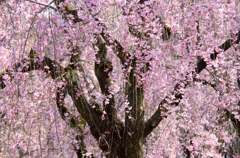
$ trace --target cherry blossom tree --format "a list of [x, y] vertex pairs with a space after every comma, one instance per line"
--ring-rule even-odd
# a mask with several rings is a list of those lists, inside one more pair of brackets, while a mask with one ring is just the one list
[[222, 0], [205, 1], [201, 0], [116, 0], [112, 1], [102, 0], [52, 0], [1, 0], [0, 5], [0, 51], [1, 55], [0, 98], [0, 157], [101, 157], [112, 158], [173, 157], [219, 157], [239, 155], [239, 144], [240, 130], [239, 113], [240, 63], [239, 59], [240, 23], [240, 1]]

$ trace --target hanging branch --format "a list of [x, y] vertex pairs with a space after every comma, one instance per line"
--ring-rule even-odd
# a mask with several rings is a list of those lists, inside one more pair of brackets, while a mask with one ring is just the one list
[[[180, 84], [177, 84], [174, 89], [175, 90], [172, 94], [174, 94], [177, 101], [174, 103], [169, 103], [168, 100], [170, 100], [170, 97], [165, 97], [161, 103], [159, 105], [157, 110], [145, 124], [144, 137], [148, 136], [158, 125], [166, 116], [162, 116], [162, 112], [167, 112], [167, 109], [162, 106], [165, 104], [166, 104], [174, 106], [178, 106], [183, 95], [182, 93], [177, 93], [176, 95], [175, 92], [180, 88], [179, 85]], [[223, 52], [227, 51], [233, 44], [238, 44], [240, 40], [240, 32], [239, 32], [235, 35], [237, 36], [237, 40], [233, 42], [231, 39], [226, 40], [223, 44], [218, 47], [223, 50]], [[201, 59], [197, 64], [197, 68], [195, 69], [195, 73], [198, 74], [204, 69], [206, 68], [207, 64], [204, 60], [205, 59]], [[218, 54], [215, 50], [210, 56], [211, 60], [215, 60]], [[185, 88], [190, 82], [185, 81], [185, 84], [183, 80], [184, 86]], [[214, 86], [213, 84], [212, 86]]]

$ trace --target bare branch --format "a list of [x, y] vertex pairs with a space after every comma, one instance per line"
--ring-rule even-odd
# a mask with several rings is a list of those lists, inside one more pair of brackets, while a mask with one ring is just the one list
[[57, 9], [49, 5], [48, 5], [34, 1], [30, 0], [26, 0], [24, 1], [29, 1], [29, 2], [41, 5], [52, 9], [56, 11], [57, 11]]

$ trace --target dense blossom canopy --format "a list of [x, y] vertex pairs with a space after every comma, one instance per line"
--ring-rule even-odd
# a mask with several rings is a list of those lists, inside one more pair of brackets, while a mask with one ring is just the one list
[[239, 113], [240, 83], [240, 49], [239, 45], [240, 37], [240, 1], [234, 0], [115, 0], [0, 0], [0, 7], [0, 139], [0, 157], [77, 157], [88, 156], [113, 158], [170, 157], [223, 157], [227, 155], [240, 155], [238, 140], [240, 131]]

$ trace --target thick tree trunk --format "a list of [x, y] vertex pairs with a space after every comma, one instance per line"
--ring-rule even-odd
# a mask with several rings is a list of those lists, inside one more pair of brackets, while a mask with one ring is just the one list
[[126, 84], [125, 94], [128, 96], [128, 100], [129, 104], [125, 114], [125, 127], [120, 121], [112, 122], [116, 119], [110, 120], [109, 118], [110, 122], [109, 127], [114, 127], [109, 131], [112, 133], [105, 137], [105, 140], [101, 140], [100, 147], [105, 153], [111, 151], [105, 156], [108, 158], [143, 158], [143, 145], [144, 125], [145, 127], [144, 120], [144, 110], [145, 106], [144, 99], [144, 93], [142, 88], [138, 87], [137, 78], [134, 74], [134, 70], [136, 65], [136, 59], [133, 59], [131, 62], [132, 69], [128, 76], [128, 81]]
[[142, 139], [137, 139], [139, 140], [135, 141], [132, 139], [127, 138], [130, 140], [126, 143], [128, 143], [126, 146], [120, 147], [120, 145], [110, 147], [113, 149], [116, 149], [115, 152], [112, 152], [107, 155], [106, 154], [106, 158], [143, 158], [143, 146]]
[[[145, 125], [144, 122], [144, 111], [145, 107], [144, 98], [144, 92], [142, 88], [138, 85], [136, 73], [134, 72], [136, 67], [136, 60], [138, 59], [133, 59], [131, 64], [132, 68], [133, 68], [129, 74], [128, 79], [128, 83], [126, 83], [126, 86], [125, 93], [128, 97], [129, 104], [125, 114], [126, 117], [125, 120], [124, 143], [124, 147], [125, 151], [124, 152], [126, 157], [131, 158], [142, 158], [143, 156], [143, 137]], [[142, 76], [137, 76], [140, 77]]]

